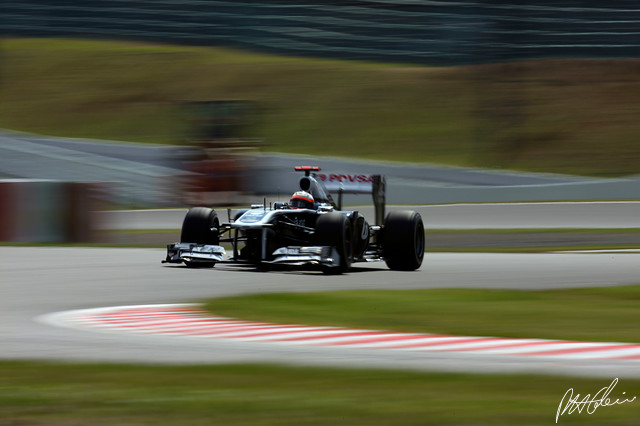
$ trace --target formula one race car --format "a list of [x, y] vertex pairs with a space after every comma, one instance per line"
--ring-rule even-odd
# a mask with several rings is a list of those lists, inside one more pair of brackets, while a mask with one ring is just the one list
[[[183, 222], [180, 242], [167, 245], [167, 255], [163, 263], [184, 263], [191, 267], [211, 267], [220, 262], [246, 263], [260, 266], [275, 265], [318, 265], [324, 273], [333, 274], [346, 272], [354, 262], [360, 262], [384, 260], [391, 270], [416, 270], [422, 265], [425, 247], [425, 236], [423, 222], [420, 214], [414, 211], [391, 211], [385, 216], [385, 179], [379, 175], [371, 176], [361, 182], [373, 196], [376, 225], [370, 225], [358, 211], [341, 211], [342, 193], [350, 190], [342, 184], [338, 190], [340, 203], [336, 204], [321, 180], [317, 178], [318, 167], [295, 167], [295, 171], [306, 172], [299, 182], [300, 190], [293, 195], [289, 203], [278, 202], [268, 206], [265, 202], [237, 212], [232, 220], [229, 211], [229, 221], [221, 223], [217, 214], [212, 208], [194, 207], [189, 210]], [[222, 242], [232, 247], [232, 255], [228, 257]]]

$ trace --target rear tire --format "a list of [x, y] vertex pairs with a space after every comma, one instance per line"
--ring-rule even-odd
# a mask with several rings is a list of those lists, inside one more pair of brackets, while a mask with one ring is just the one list
[[425, 235], [423, 222], [420, 214], [414, 211], [392, 211], [385, 218], [383, 234], [383, 256], [388, 267], [393, 270], [412, 271], [418, 269], [423, 262], [425, 246]]
[[350, 268], [352, 261], [352, 231], [351, 224], [347, 216], [340, 213], [333, 212], [324, 214], [319, 216], [316, 223], [316, 244], [323, 246], [329, 246], [336, 247], [339, 255], [339, 266], [335, 267], [323, 266], [322, 269], [325, 274], [339, 274], [345, 272]]

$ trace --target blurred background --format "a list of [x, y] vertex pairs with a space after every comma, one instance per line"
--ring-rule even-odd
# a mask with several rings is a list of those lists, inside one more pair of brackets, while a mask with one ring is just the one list
[[[4, 231], [4, 240], [86, 240], [91, 230], [87, 220], [69, 219], [70, 212], [82, 218], [95, 208], [132, 208], [245, 203], [248, 196], [292, 191], [291, 166], [301, 162], [315, 163], [336, 172], [385, 173], [388, 177], [390, 202], [406, 203], [611, 198], [638, 198], [640, 113], [640, 10], [630, 1], [480, 1], [258, 1], [118, 1], [110, 0], [50, 2], [50, 0], [1, 2], [0, 93], [0, 178], [13, 179], [0, 185], [4, 223], [25, 223], [23, 232]], [[33, 222], [19, 212], [58, 211], [52, 230], [29, 237]], [[515, 194], [495, 190], [516, 185], [554, 185], [554, 190]], [[326, 156], [343, 158], [342, 162], [327, 162]], [[409, 168], [387, 162], [411, 162]]]

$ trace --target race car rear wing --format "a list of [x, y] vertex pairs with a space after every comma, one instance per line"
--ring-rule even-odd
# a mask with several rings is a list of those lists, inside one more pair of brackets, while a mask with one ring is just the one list
[[[311, 192], [316, 200], [328, 202], [334, 206], [337, 210], [342, 210], [342, 204], [343, 194], [372, 194], [375, 213], [375, 225], [382, 225], [384, 220], [386, 200], [386, 184], [384, 176], [380, 175], [372, 175], [358, 174], [354, 175], [346, 174], [324, 174], [320, 173], [321, 169], [315, 166], [297, 166], [295, 171], [305, 171], [305, 176], [300, 179], [300, 186], [302, 190]], [[332, 198], [331, 193], [337, 194], [338, 200], [337, 204]]]

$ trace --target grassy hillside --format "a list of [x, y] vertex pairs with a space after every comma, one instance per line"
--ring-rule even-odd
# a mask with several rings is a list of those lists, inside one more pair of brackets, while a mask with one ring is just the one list
[[252, 135], [265, 139], [267, 150], [393, 160], [609, 176], [640, 173], [640, 147], [635, 138], [640, 132], [640, 60], [552, 60], [446, 68], [281, 57], [219, 48], [182, 47], [135, 43], [50, 39], [4, 39], [0, 45], [0, 127], [46, 134], [148, 142], [177, 143], [185, 139], [188, 128], [179, 102], [199, 100], [255, 100], [265, 109]]

